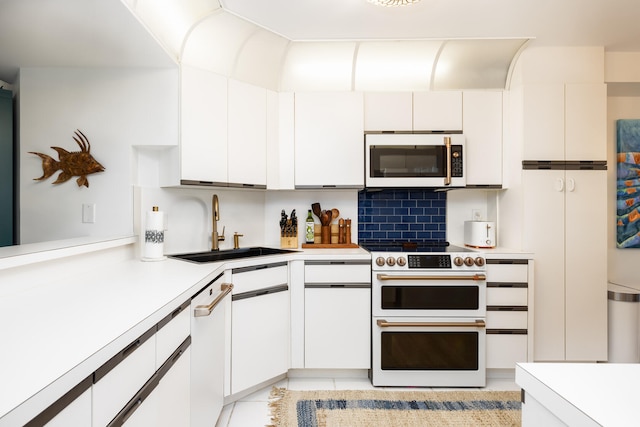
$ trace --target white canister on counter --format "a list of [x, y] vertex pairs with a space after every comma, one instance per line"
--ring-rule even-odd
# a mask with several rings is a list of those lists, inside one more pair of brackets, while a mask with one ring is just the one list
[[466, 246], [476, 248], [494, 248], [496, 245], [496, 237], [495, 222], [483, 221], [465, 221], [464, 226], [464, 242]]
[[163, 212], [159, 211], [157, 206], [153, 206], [152, 211], [146, 213], [145, 223], [143, 253], [142, 261], [158, 261], [166, 259], [164, 255], [164, 242], [165, 220], [165, 216]]

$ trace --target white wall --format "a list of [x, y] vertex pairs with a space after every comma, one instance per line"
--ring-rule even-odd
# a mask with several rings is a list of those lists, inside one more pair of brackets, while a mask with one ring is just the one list
[[[21, 244], [83, 236], [108, 236], [133, 234], [132, 145], [176, 145], [178, 141], [178, 69], [99, 69], [27, 68], [20, 71], [19, 84], [18, 130], [20, 137], [20, 226]], [[76, 129], [80, 129], [88, 138], [91, 144], [91, 155], [105, 167], [105, 171], [87, 176], [90, 187], [78, 187], [75, 177], [61, 184], [52, 184], [60, 172], [44, 181], [33, 180], [42, 176], [42, 161], [30, 151], [47, 154], [57, 160], [59, 155], [49, 147], [58, 146], [70, 151], [78, 151], [79, 147], [72, 138]], [[82, 223], [82, 207], [84, 203], [96, 204], [96, 222], [92, 224]]]

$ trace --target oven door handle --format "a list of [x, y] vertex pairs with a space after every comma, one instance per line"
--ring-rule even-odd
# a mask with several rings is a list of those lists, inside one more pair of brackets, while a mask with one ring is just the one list
[[422, 276], [418, 275], [404, 276], [398, 276], [383, 274], [378, 274], [377, 279], [382, 281], [389, 280], [421, 280], [425, 281], [440, 280], [438, 281], [447, 280], [461, 280], [482, 281], [486, 281], [486, 275], [478, 273], [473, 275], [442, 276], [436, 276], [428, 275]]
[[380, 327], [474, 327], [485, 328], [486, 325], [484, 320], [478, 319], [472, 322], [404, 322], [388, 322], [383, 319], [378, 319], [376, 323]]

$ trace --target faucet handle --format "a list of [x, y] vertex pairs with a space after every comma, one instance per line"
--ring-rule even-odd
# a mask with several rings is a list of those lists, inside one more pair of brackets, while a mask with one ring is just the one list
[[239, 237], [243, 237], [243, 234], [239, 234], [236, 232], [235, 231], [233, 238], [234, 236], [234, 249], [239, 249]]
[[224, 232], [225, 234], [225, 227], [227, 226], [223, 226], [222, 234], [218, 236], [218, 241], [225, 241], [225, 237]]

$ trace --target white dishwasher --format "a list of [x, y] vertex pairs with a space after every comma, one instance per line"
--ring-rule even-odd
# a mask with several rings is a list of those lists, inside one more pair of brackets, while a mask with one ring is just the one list
[[224, 276], [222, 272], [191, 299], [191, 335], [192, 339], [191, 358], [191, 427], [209, 426], [215, 425], [223, 406], [224, 375], [225, 357], [225, 324], [226, 312], [230, 307], [230, 295], [234, 285], [224, 282]]

